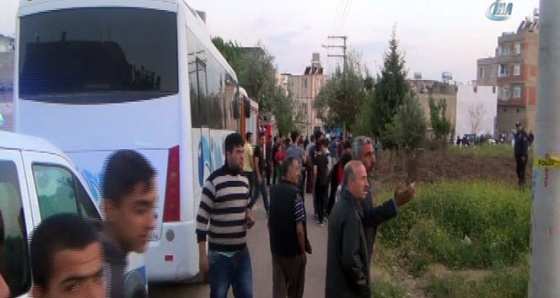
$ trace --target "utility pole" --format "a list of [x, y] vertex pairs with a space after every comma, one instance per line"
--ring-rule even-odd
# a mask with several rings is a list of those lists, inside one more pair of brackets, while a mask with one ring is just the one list
[[343, 43], [342, 45], [324, 45], [322, 46], [328, 49], [331, 48], [342, 48], [343, 52], [343, 54], [342, 55], [338, 54], [333, 55], [329, 54], [326, 56], [331, 57], [342, 57], [343, 59], [343, 70], [347, 69], [346, 68], [347, 56], [347, 40], [348, 36], [328, 36], [328, 39], [342, 39]]
[[[342, 57], [343, 59], [343, 76], [346, 77], [347, 65], [347, 42], [348, 36], [328, 36], [328, 39], [338, 39], [338, 40], [342, 39], [343, 44], [341, 45], [330, 45], [322, 46], [328, 49], [331, 48], [342, 48], [343, 52], [342, 56], [341, 54], [331, 55], [329, 54], [326, 56], [331, 57]], [[343, 128], [344, 137], [346, 137], [346, 124], [345, 122], [341, 125], [343, 125], [342, 130]], [[346, 89], [346, 80], [344, 80], [343, 83], [344, 85], [344, 89]]]
[[537, 85], [536, 128], [534, 159], [532, 214], [531, 253], [529, 292], [529, 297], [538, 298], [545, 298], [560, 297], [560, 159], [560, 137], [558, 137], [558, 128], [560, 124], [560, 74], [560, 17], [560, 0], [540, 0], [539, 33], [539, 55]]

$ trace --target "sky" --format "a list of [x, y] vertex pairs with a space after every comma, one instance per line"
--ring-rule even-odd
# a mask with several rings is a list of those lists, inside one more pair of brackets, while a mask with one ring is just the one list
[[[342, 54], [340, 48], [325, 49], [322, 45], [341, 45], [341, 39], [329, 39], [328, 36], [347, 36], [349, 50], [357, 52], [372, 74], [378, 73], [382, 67], [384, 54], [388, 49], [391, 32], [395, 26], [400, 49], [404, 55], [409, 76], [420, 71], [424, 79], [441, 79], [441, 72], [451, 72], [456, 81], [466, 83], [476, 78], [476, 60], [494, 55], [498, 37], [504, 32], [514, 32], [521, 21], [532, 14], [539, 4], [539, 0], [501, 0], [513, 4], [512, 17], [504, 21], [491, 21], [484, 13], [495, 0], [288, 0], [186, 0], [192, 8], [206, 12], [208, 30], [212, 36], [219, 36], [226, 40], [236, 41], [243, 46], [263, 45], [274, 57], [278, 71], [283, 73], [302, 74], [306, 66], [310, 65], [313, 52], [318, 52], [322, 63], [329, 73], [342, 59], [326, 55]], [[0, 34], [13, 36], [15, 32], [15, 22], [18, 0], [0, 0]]]

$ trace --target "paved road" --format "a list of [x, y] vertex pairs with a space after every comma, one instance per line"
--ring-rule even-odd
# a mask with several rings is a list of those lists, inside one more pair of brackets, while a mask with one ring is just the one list
[[[256, 225], [248, 232], [248, 245], [251, 253], [253, 272], [254, 298], [260, 298], [271, 297], [272, 293], [272, 264], [270, 252], [268, 231], [266, 225], [266, 218], [264, 210], [262, 206], [262, 200], [259, 200], [255, 214], [257, 221]], [[306, 280], [304, 297], [315, 298], [324, 297], [326, 266], [327, 224], [323, 227], [318, 226], [313, 218], [313, 209], [311, 196], [307, 195], [305, 200], [308, 217], [308, 229], [309, 237], [313, 250], [313, 254], [308, 256], [308, 261], [306, 271]], [[209, 286], [205, 284], [185, 285], [181, 284], [174, 284], [150, 285], [150, 297], [158, 298], [201, 297], [209, 297]], [[230, 288], [230, 293], [229, 297], [233, 297]]]

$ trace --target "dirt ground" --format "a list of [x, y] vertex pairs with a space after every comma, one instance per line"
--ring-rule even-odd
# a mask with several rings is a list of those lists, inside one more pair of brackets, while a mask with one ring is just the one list
[[[509, 159], [505, 158], [489, 157], [482, 157], [469, 154], [466, 150], [464, 153], [448, 152], [444, 154], [440, 151], [424, 150], [419, 154], [418, 172], [416, 181], [419, 183], [432, 183], [443, 180], [477, 180], [494, 181], [515, 184], [517, 183], [516, 166], [513, 156]], [[379, 183], [383, 186], [388, 186], [400, 183], [404, 183], [406, 179], [406, 174], [403, 170], [403, 159], [402, 155], [395, 158], [393, 170], [391, 174], [389, 163], [390, 157], [389, 152], [384, 152], [377, 158], [375, 175]], [[531, 167], [528, 163], [526, 172], [527, 185], [531, 185], [531, 180], [532, 174]]]

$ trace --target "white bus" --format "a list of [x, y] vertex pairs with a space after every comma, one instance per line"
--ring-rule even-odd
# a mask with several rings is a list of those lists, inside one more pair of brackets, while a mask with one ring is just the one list
[[157, 222], [146, 256], [148, 279], [153, 282], [186, 280], [197, 276], [199, 264], [195, 226], [202, 185], [209, 174], [224, 164], [223, 141], [226, 135], [242, 128], [242, 105], [234, 98], [238, 93], [237, 76], [212, 43], [204, 22], [183, 0], [22, 0], [18, 10], [14, 99], [16, 114], [15, 131], [47, 138], [58, 145], [78, 166], [86, 178], [95, 197], [99, 200], [103, 164], [108, 155], [115, 150], [124, 148], [136, 150], [144, 154], [157, 169], [159, 194], [158, 206], [154, 216]]

